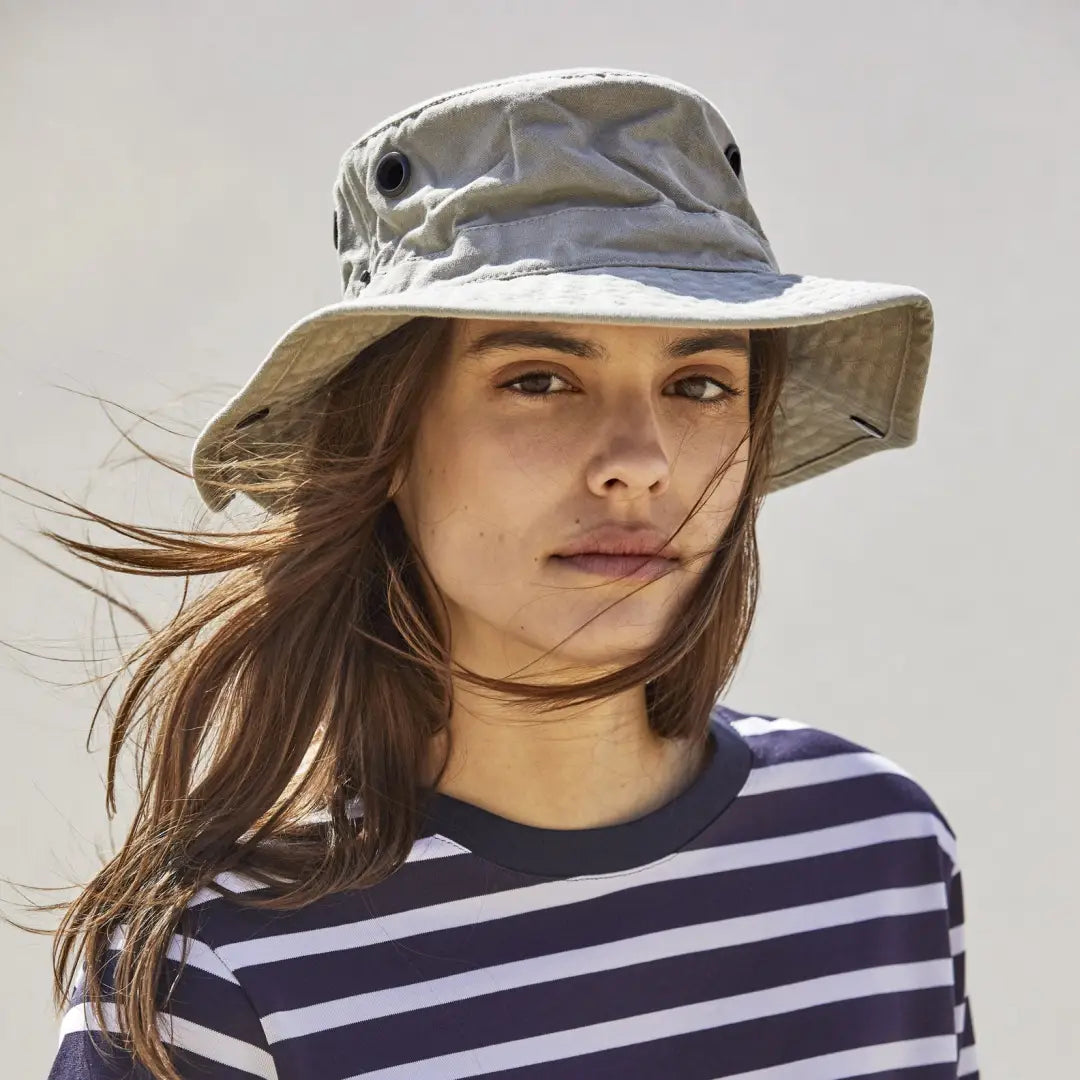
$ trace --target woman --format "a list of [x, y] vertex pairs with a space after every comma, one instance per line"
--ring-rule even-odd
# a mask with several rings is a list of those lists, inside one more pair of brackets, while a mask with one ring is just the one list
[[[791, 720], [737, 713], [721, 704], [751, 626], [757, 588], [756, 516], [764, 494], [914, 439], [933, 332], [930, 300], [912, 287], [781, 274], [747, 194], [740, 152], [722, 115], [699, 93], [662, 77], [607, 69], [572, 69], [472, 85], [413, 106], [376, 126], [345, 152], [335, 187], [334, 240], [343, 272], [344, 300], [300, 320], [195, 442], [191, 475], [211, 511], [245, 491], [266, 513], [260, 527], [236, 533], [167, 533], [110, 523], [149, 544], [138, 551], [63, 543], [118, 570], [223, 576], [137, 651], [136, 677], [118, 709], [109, 769], [134, 717], [146, 713], [144, 797], [125, 845], [69, 907], [57, 936], [57, 1004], [65, 1007], [51, 1080], [123, 1076], [230, 1078], [445, 1077], [977, 1077], [973, 1021], [965, 987], [962, 889], [953, 831], [927, 792], [895, 763], [835, 734]], [[80, 940], [86, 954], [71, 992], [59, 979]]]

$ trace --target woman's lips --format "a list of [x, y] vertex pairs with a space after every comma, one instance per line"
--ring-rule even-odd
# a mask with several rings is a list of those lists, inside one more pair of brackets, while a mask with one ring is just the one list
[[651, 580], [669, 573], [679, 565], [678, 560], [639, 555], [580, 554], [571, 556], [552, 556], [554, 563], [569, 569], [609, 578], [625, 578], [629, 580]]

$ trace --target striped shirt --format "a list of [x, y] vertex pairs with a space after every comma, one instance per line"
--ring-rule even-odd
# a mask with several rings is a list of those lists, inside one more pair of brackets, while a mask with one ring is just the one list
[[[718, 702], [710, 719], [711, 758], [691, 786], [660, 809], [625, 823], [580, 831], [528, 827], [438, 792], [407, 862], [374, 887], [331, 895], [292, 913], [246, 910], [208, 888], [194, 898], [190, 935], [174, 937], [165, 967], [173, 978], [184, 943], [190, 951], [162, 1029], [180, 1074], [210, 1080], [451, 1080], [598, 1080], [752, 1080], [940, 1080], [979, 1077], [971, 1006], [965, 983], [963, 891], [954, 832], [925, 789], [895, 762], [837, 734], [789, 719], [738, 713]], [[63, 1020], [49, 1080], [105, 1080], [133, 1074], [122, 1051], [107, 1050], [81, 997], [81, 977]], [[217, 880], [234, 893], [261, 889], [259, 883], [230, 871]]]

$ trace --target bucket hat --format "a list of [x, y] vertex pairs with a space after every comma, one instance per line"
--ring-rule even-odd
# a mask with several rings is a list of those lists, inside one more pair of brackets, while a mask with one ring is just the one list
[[[782, 273], [748, 195], [745, 163], [731, 128], [713, 103], [694, 89], [660, 75], [592, 67], [537, 72], [469, 85], [420, 102], [376, 124], [344, 152], [333, 188], [333, 239], [342, 274], [343, 298], [306, 315], [286, 330], [242, 388], [204, 426], [191, 451], [192, 478], [208, 509], [222, 511], [237, 493], [229, 485], [259, 476], [257, 447], [311, 439], [314, 395], [360, 351], [416, 316], [438, 316], [709, 327], [786, 328], [791, 362], [774, 421], [774, 460], [766, 491], [776, 491], [878, 451], [913, 444], [931, 350], [933, 315], [929, 297], [912, 286]], [[266, 509], [273, 503], [251, 494]]]

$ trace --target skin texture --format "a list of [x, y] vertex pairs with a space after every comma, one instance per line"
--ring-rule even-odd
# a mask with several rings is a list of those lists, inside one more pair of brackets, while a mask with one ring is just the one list
[[[409, 472], [397, 480], [393, 499], [449, 610], [452, 653], [457, 662], [486, 675], [530, 681], [578, 682], [634, 660], [659, 639], [671, 614], [692, 588], [732, 517], [745, 479], [748, 450], [748, 330], [737, 330], [734, 345], [680, 357], [664, 356], [666, 345], [704, 333], [701, 328], [508, 320], [456, 319], [449, 361], [422, 419]], [[453, 755], [439, 790], [524, 824], [557, 829], [590, 828], [633, 820], [670, 801], [691, 783], [707, 762], [682, 742], [659, 740], [648, 729], [643, 685], [601, 702], [531, 717], [512, 701], [491, 699], [456, 681], [450, 725], [454, 733]], [[672, 572], [644, 586], [567, 570], [550, 557], [583, 532], [607, 522], [651, 524], [671, 536], [727, 459], [731, 462], [705, 503], [673, 540], [681, 559]], [[546, 347], [512, 345], [471, 358], [466, 351], [482, 335], [501, 330], [549, 331], [591, 343], [601, 356], [578, 356]], [[537, 659], [621, 595], [627, 599], [595, 619], [538, 664]]]

